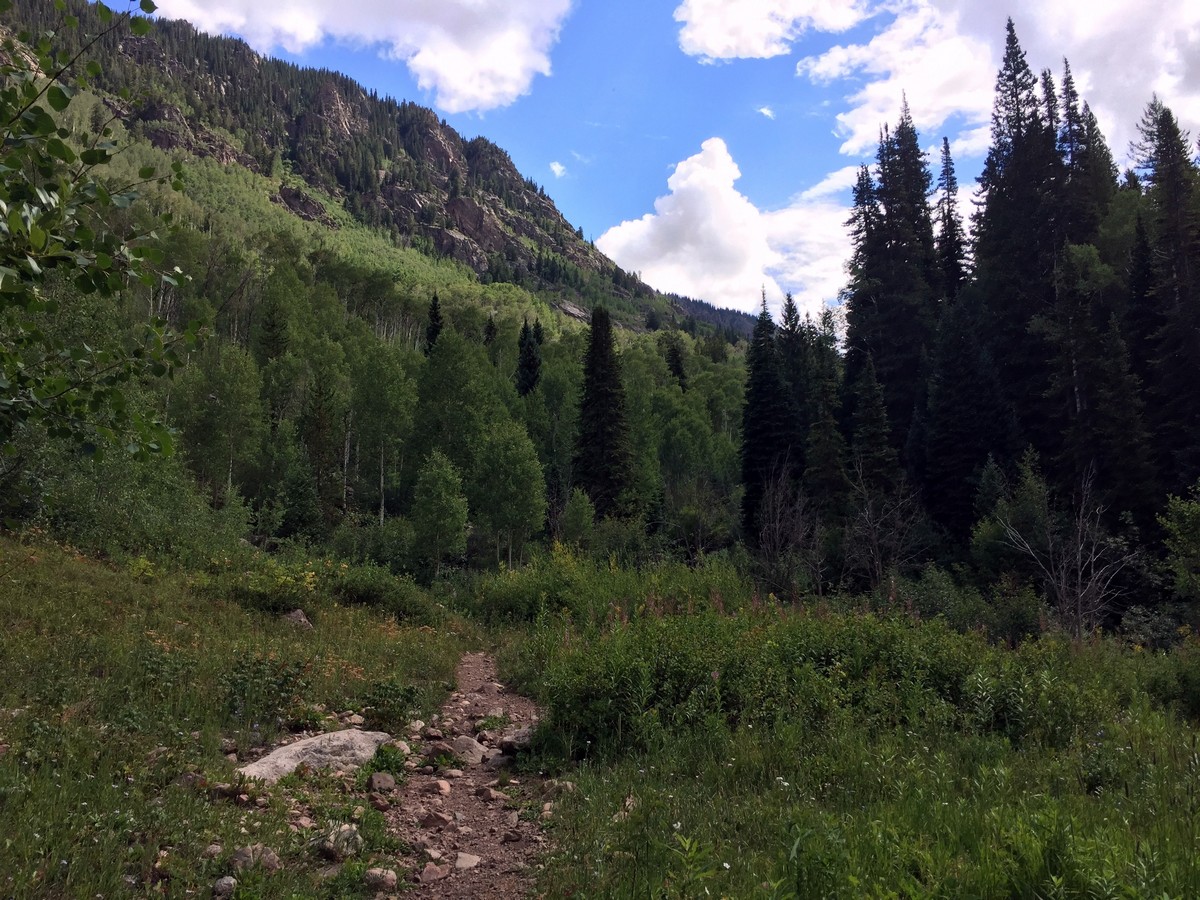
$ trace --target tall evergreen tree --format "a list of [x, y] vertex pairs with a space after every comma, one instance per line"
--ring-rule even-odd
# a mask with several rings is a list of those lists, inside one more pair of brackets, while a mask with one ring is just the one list
[[891, 437], [882, 389], [876, 377], [873, 363], [869, 359], [858, 377], [854, 390], [856, 395], [851, 446], [855, 465], [860, 467], [864, 486], [877, 496], [882, 497], [899, 485], [900, 474], [897, 454], [890, 442]]
[[785, 298], [777, 340], [778, 349], [786, 391], [788, 414], [787, 442], [795, 473], [802, 472], [805, 464], [804, 454], [813, 415], [815, 383], [814, 375], [816, 331], [811, 319], [801, 319], [795, 300], [789, 292]]
[[429, 305], [423, 350], [426, 357], [430, 354], [443, 328], [443, 320], [441, 315], [439, 301], [435, 291]]
[[1156, 97], [1150, 102], [1139, 126], [1138, 163], [1149, 185], [1150, 227], [1155, 273], [1153, 295], [1163, 318], [1153, 355], [1156, 391], [1155, 430], [1166, 487], [1179, 493], [1200, 477], [1200, 392], [1195, 391], [1195, 373], [1200, 370], [1200, 223], [1198, 219], [1200, 172], [1190, 155], [1188, 136], [1181, 130], [1172, 112]]
[[526, 318], [520, 333], [518, 345], [518, 366], [516, 376], [516, 387], [519, 395], [525, 397], [535, 389], [540, 379], [542, 362], [540, 346]]
[[948, 138], [943, 137], [940, 174], [937, 184], [937, 204], [935, 216], [937, 231], [935, 241], [937, 268], [942, 295], [950, 302], [956, 300], [967, 276], [966, 257], [966, 239], [962, 219], [957, 206], [958, 184]]
[[926, 432], [924, 495], [932, 516], [955, 537], [967, 536], [975, 518], [972, 506], [979, 471], [991, 455], [1008, 460], [1014, 452], [1011, 415], [1002, 399], [998, 373], [979, 337], [981, 312], [969, 294], [960, 303], [945, 311], [932, 361]]
[[855, 385], [868, 359], [873, 362], [883, 392], [894, 448], [904, 447], [920, 391], [921, 361], [934, 336], [937, 317], [937, 271], [932, 220], [927, 199], [933, 181], [906, 101], [894, 133], [885, 130], [878, 152], [879, 185], [873, 185], [865, 171], [860, 174], [850, 223], [855, 250], [850, 264], [851, 280], [847, 295], [847, 382]]
[[742, 480], [744, 487], [742, 510], [743, 532], [748, 543], [755, 545], [764, 490], [783, 469], [790, 470], [794, 463], [789, 454], [789, 411], [784, 380], [776, 340], [776, 328], [767, 308], [764, 294], [761, 310], [755, 325], [747, 355], [747, 378], [742, 427]]
[[622, 495], [632, 483], [632, 448], [626, 416], [624, 390], [614, 344], [610, 314], [604, 306], [597, 306], [592, 313], [588, 348], [584, 360], [584, 379], [579, 411], [579, 428], [575, 459], [575, 483], [589, 495], [600, 518], [619, 513]]
[[975, 220], [975, 268], [986, 317], [985, 328], [992, 357], [999, 367], [1005, 398], [1017, 413], [1023, 440], [1043, 449], [1055, 447], [1059, 429], [1043, 400], [1049, 380], [1050, 350], [1042, 336], [1029, 330], [1033, 317], [1044, 314], [1053, 302], [1055, 268], [1061, 240], [1059, 230], [1062, 172], [1055, 130], [1046, 120], [1044, 105], [1037, 95], [1037, 80], [1027, 64], [1011, 19], [1007, 23], [1006, 49], [997, 80], [992, 121], [992, 140], [980, 179], [983, 201]]

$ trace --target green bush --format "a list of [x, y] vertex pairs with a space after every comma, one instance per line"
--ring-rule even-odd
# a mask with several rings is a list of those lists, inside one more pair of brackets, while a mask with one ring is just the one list
[[368, 606], [391, 614], [401, 621], [421, 623], [433, 623], [438, 621], [437, 608], [426, 591], [414, 583], [411, 578], [392, 575], [388, 570], [372, 565], [347, 567], [333, 583], [333, 596], [341, 603]]

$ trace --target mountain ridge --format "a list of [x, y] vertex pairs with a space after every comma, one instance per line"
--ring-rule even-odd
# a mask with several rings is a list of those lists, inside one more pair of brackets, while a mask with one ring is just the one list
[[[564, 294], [558, 308], [572, 318], [604, 299], [622, 300], [648, 317], [652, 310], [666, 310], [669, 319], [706, 321], [732, 336], [748, 336], [754, 319], [743, 313], [656, 291], [604, 255], [567, 221], [541, 185], [520, 173], [507, 152], [484, 136], [465, 138], [427, 107], [370, 91], [345, 74], [262, 56], [241, 39], [205, 34], [183, 20], [158, 19], [148, 35], [105, 35], [91, 52], [104, 66], [91, 83], [110, 96], [105, 100], [134, 136], [162, 150], [209, 158], [281, 180], [275, 200], [299, 217], [335, 228], [316, 195], [327, 195], [363, 224], [388, 231], [398, 244], [464, 264], [480, 281], [510, 283]], [[67, 4], [82, 26], [73, 33], [58, 32], [54, 38], [74, 54], [87, 34], [104, 30], [93, 6], [72, 0]], [[36, 33], [53, 29], [56, 15], [51, 4], [21, 4], [7, 16], [19, 27]]]

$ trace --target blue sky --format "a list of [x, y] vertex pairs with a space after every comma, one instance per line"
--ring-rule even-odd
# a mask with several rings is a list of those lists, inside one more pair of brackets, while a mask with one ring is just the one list
[[848, 244], [843, 227], [854, 166], [871, 160], [881, 125], [895, 121], [905, 92], [926, 145], [932, 149], [949, 135], [966, 196], [986, 150], [991, 93], [1004, 39], [1004, 19], [1011, 14], [1032, 67], [1061, 73], [1063, 55], [1122, 161], [1145, 103], [1156, 90], [1189, 128], [1200, 124], [1200, 4], [1192, 0], [1055, 0], [1052, 4], [1025, 0], [804, 0], [417, 0], [159, 0], [161, 15], [188, 19], [206, 31], [240, 35], [261, 52], [345, 72], [376, 91], [432, 106], [466, 137], [482, 134], [509, 151], [521, 172], [542, 184], [568, 219], [625, 268], [640, 272], [653, 286], [752, 311], [764, 285], [774, 306], [790, 290], [811, 311], [837, 298]]

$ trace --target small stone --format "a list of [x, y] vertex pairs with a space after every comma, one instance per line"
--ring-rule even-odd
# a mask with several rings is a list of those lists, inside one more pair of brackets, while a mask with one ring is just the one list
[[226, 760], [232, 763], [238, 763], [238, 757], [236, 753], [228, 753], [224, 755]]
[[353, 821], [357, 822], [361, 821], [366, 812], [365, 807], [361, 806], [356, 806], [352, 812], [351, 817]]
[[455, 748], [451, 745], [443, 741], [434, 741], [426, 746], [422, 755], [427, 759], [439, 757], [453, 757], [455, 754]]
[[414, 760], [410, 759], [405, 761], [404, 768], [409, 771], [413, 771], [419, 768], [419, 764]]
[[425, 738], [431, 740], [440, 740], [444, 738], [444, 733], [439, 729], [431, 726], [424, 729], [422, 733]]
[[255, 799], [255, 806], [260, 809], [266, 809], [270, 806], [268, 798], [263, 797], [259, 797]]
[[436, 770], [435, 766], [429, 765], [420, 767], [418, 771], [422, 774], [427, 775], [432, 775]]
[[269, 872], [277, 871], [282, 867], [282, 863], [277, 853], [262, 844], [256, 844], [237, 849], [231, 858], [231, 864], [236, 871], [241, 871], [258, 866]]
[[394, 870], [376, 867], [368, 869], [364, 876], [364, 883], [368, 889], [376, 891], [392, 891], [397, 887], [398, 877]]
[[202, 854], [203, 858], [208, 859], [214, 859], [220, 856], [223, 852], [223, 845], [214, 842], [206, 847]]
[[364, 841], [356, 826], [348, 823], [334, 825], [317, 843], [318, 852], [323, 856], [334, 861], [341, 861], [356, 854], [362, 849]]
[[529, 748], [532, 738], [532, 727], [525, 726], [514, 731], [506, 733], [500, 740], [500, 748], [505, 754], [512, 755]]
[[450, 795], [452, 788], [448, 781], [440, 779], [425, 785], [422, 789], [422, 793], [434, 794], [442, 796], [446, 796]]
[[346, 719], [347, 723], [352, 726], [359, 726], [363, 725], [365, 721], [364, 717], [358, 714], [353, 714]]
[[453, 751], [455, 756], [464, 760], [470, 765], [479, 765], [483, 760], [487, 749], [474, 739], [465, 735], [456, 738], [453, 743]]
[[451, 816], [443, 812], [434, 810], [426, 814], [420, 821], [422, 827], [431, 829], [450, 825], [453, 820]]
[[305, 630], [312, 630], [314, 626], [301, 609], [295, 609], [290, 612], [282, 616], [282, 620]]
[[434, 861], [440, 861], [443, 857], [444, 854], [439, 850], [435, 848], [428, 848], [426, 851], [427, 856]]
[[391, 742], [390, 746], [396, 749], [400, 753], [406, 755], [411, 754], [411, 749], [408, 743], [402, 740], [396, 740]]
[[418, 733], [425, 727], [425, 723], [420, 720], [413, 720], [408, 725], [409, 732], [414, 733]]
[[481, 858], [472, 854], [462, 852], [458, 852], [455, 863], [455, 869], [460, 870], [467, 870], [475, 868], [481, 862]]
[[238, 746], [236, 740], [229, 738], [223, 738], [221, 741], [221, 752], [226, 755], [237, 752]]
[[510, 826], [516, 826], [519, 821], [519, 813], [515, 811], [511, 811], [505, 816], [506, 824]]
[[476, 796], [486, 802], [505, 801], [509, 799], [507, 795], [490, 787], [482, 786], [476, 790]]
[[419, 879], [421, 884], [430, 884], [445, 878], [450, 874], [451, 870], [450, 866], [440, 866], [433, 862], [428, 862], [420, 874]]
[[376, 772], [369, 777], [367, 787], [370, 792], [383, 792], [395, 790], [396, 782], [394, 776], [386, 772]]
[[215, 881], [212, 887], [212, 895], [215, 900], [230, 900], [233, 896], [237, 888], [238, 884], [237, 880], [231, 876], [223, 876]]
[[372, 794], [370, 798], [370, 804], [376, 811], [385, 812], [391, 808], [391, 804], [384, 796], [377, 794]]
[[314, 820], [307, 816], [301, 816], [296, 819], [295, 823], [299, 828], [308, 829], [314, 828], [316, 824]]
[[488, 710], [487, 718], [499, 719], [504, 717], [505, 713], [504, 709], [500, 707], [496, 707]]
[[512, 830], [505, 833], [502, 839], [502, 843], [518, 843], [522, 841], [522, 836], [520, 832], [515, 830]]
[[445, 777], [451, 779], [455, 779], [464, 777], [464, 771], [457, 769], [449, 769], [444, 772]]

